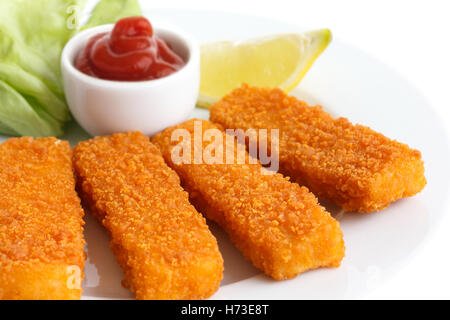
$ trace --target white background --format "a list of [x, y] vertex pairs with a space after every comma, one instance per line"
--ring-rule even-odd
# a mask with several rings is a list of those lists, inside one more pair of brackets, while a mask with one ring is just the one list
[[[177, 8], [204, 9], [256, 15], [284, 21], [310, 29], [327, 27], [331, 29], [335, 37], [360, 48], [401, 73], [425, 95], [446, 124], [447, 132], [450, 132], [450, 1], [444, 0], [425, 1], [379, 0], [375, 1], [363, 0], [342, 0], [338, 1], [322, 0], [270, 0], [228, 0], [224, 1], [212, 0], [171, 0], [157, 1], [141, 0], [142, 7], [152, 8]], [[436, 233], [406, 267], [392, 279], [362, 298], [387, 299], [450, 299], [450, 210], [447, 205], [448, 215]]]

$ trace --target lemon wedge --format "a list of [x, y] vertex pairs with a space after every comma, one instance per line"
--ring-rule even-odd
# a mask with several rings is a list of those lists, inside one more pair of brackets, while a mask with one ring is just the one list
[[281, 34], [237, 42], [220, 42], [204, 44], [201, 47], [201, 71], [200, 92], [197, 105], [206, 108], [236, 87], [240, 86], [244, 82], [255, 86], [278, 87], [288, 92], [297, 86], [318, 56], [325, 50], [332, 38], [331, 32], [328, 28], [303, 33], [287, 34]]

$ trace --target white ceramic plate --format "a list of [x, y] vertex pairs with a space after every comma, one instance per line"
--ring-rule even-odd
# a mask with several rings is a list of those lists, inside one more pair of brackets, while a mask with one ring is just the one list
[[[333, 115], [347, 117], [352, 121], [367, 125], [389, 137], [394, 138], [422, 151], [428, 184], [423, 192], [412, 198], [400, 200], [381, 212], [370, 214], [336, 214], [336, 208], [326, 206], [341, 223], [346, 246], [346, 256], [340, 269], [320, 269], [307, 272], [294, 279], [286, 281], [273, 281], [251, 265], [231, 243], [225, 233], [212, 222], [210, 226], [218, 241], [225, 263], [224, 278], [218, 291], [212, 298], [219, 299], [298, 299], [359, 298], [395, 274], [417, 251], [439, 223], [445, 210], [449, 156], [445, 132], [430, 106], [420, 93], [392, 70], [354, 47], [334, 39], [330, 46], [316, 62], [298, 87], [291, 93], [311, 104], [320, 104]], [[161, 20], [178, 25], [195, 36], [201, 41], [212, 41], [246, 38], [276, 33], [302, 31], [297, 27], [280, 22], [242, 15], [197, 11], [152, 9], [147, 15], [151, 21]], [[128, 290], [121, 287], [123, 275], [108, 246], [108, 236], [101, 226], [87, 213], [86, 218], [87, 260], [86, 265], [83, 297], [87, 299], [133, 298]], [[72, 125], [65, 136], [73, 144], [89, 137], [78, 126]], [[193, 116], [208, 119], [208, 111], [197, 109]], [[7, 137], [0, 137], [0, 142]]]

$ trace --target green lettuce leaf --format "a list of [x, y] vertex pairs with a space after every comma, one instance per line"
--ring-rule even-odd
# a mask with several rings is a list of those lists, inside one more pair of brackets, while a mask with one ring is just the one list
[[[63, 133], [64, 124], [71, 119], [64, 95], [60, 66], [60, 56], [63, 48], [67, 41], [81, 29], [78, 25], [79, 15], [84, 7], [86, 0], [1, 0], [0, 5], [0, 133], [9, 135], [58, 136]], [[88, 22], [83, 28], [93, 27], [100, 24], [113, 23], [122, 17], [140, 15], [141, 11], [137, 0], [101, 0], [94, 10]]]
[[118, 20], [127, 17], [134, 16], [138, 16], [142, 14], [139, 4], [137, 0], [129, 0], [127, 1], [119, 0], [100, 1], [94, 9], [88, 22], [81, 28], [84, 29], [105, 24], [110, 24], [114, 23]]

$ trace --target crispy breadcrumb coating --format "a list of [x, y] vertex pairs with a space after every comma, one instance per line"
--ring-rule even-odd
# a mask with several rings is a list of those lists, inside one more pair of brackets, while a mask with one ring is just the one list
[[[306, 103], [286, 94], [281, 89], [256, 88], [244, 84], [227, 95], [210, 108], [210, 119], [226, 128], [255, 129], [279, 129], [279, 148], [280, 172], [290, 177], [295, 181], [306, 186], [320, 198], [332, 200], [347, 211], [369, 212], [383, 209], [397, 199], [412, 196], [421, 191], [426, 184], [423, 162], [419, 151], [411, 149], [405, 144], [390, 139], [362, 125], [354, 125], [344, 118], [335, 119], [319, 106], [310, 107]], [[267, 147], [270, 151], [270, 139]]]
[[150, 142], [149, 138], [138, 132], [133, 132], [95, 138], [78, 144], [74, 149], [74, 165], [79, 183], [79, 189], [83, 200], [110, 233], [111, 240], [110, 245], [125, 274], [125, 286], [129, 287], [137, 299], [197, 299], [209, 297], [217, 290], [223, 274], [223, 262], [216, 240], [209, 230], [205, 220], [188, 201], [188, 194], [182, 189], [178, 175], [165, 164], [158, 149]]
[[54, 138], [10, 138], [0, 146], [0, 299], [79, 299], [81, 295], [81, 284], [85, 259], [83, 231], [83, 219], [84, 213], [80, 204], [80, 200], [75, 190], [75, 182], [72, 166], [72, 153], [68, 143]]
[[[305, 188], [291, 182], [280, 174], [270, 175], [263, 174], [260, 163], [249, 164], [247, 152], [245, 164], [189, 164], [173, 161], [171, 154], [175, 145], [187, 147], [197, 145], [198, 150], [204, 150], [211, 143], [194, 138], [194, 120], [190, 120], [180, 125], [167, 129], [153, 138], [153, 142], [160, 148], [165, 159], [179, 175], [183, 185], [190, 195], [190, 199], [197, 209], [225, 229], [233, 242], [255, 266], [277, 280], [291, 278], [306, 270], [321, 267], [338, 267], [344, 255], [344, 247], [343, 236], [338, 222], [318, 204], [316, 197]], [[180, 142], [171, 138], [175, 129], [186, 129], [190, 134], [190, 139]], [[203, 130], [219, 128], [210, 122], [201, 121]], [[233, 145], [227, 143], [224, 147], [230, 149], [230, 153], [236, 156], [237, 150]], [[191, 158], [193, 160], [194, 148], [190, 148]], [[225, 137], [223, 132], [219, 131], [220, 136]]]

